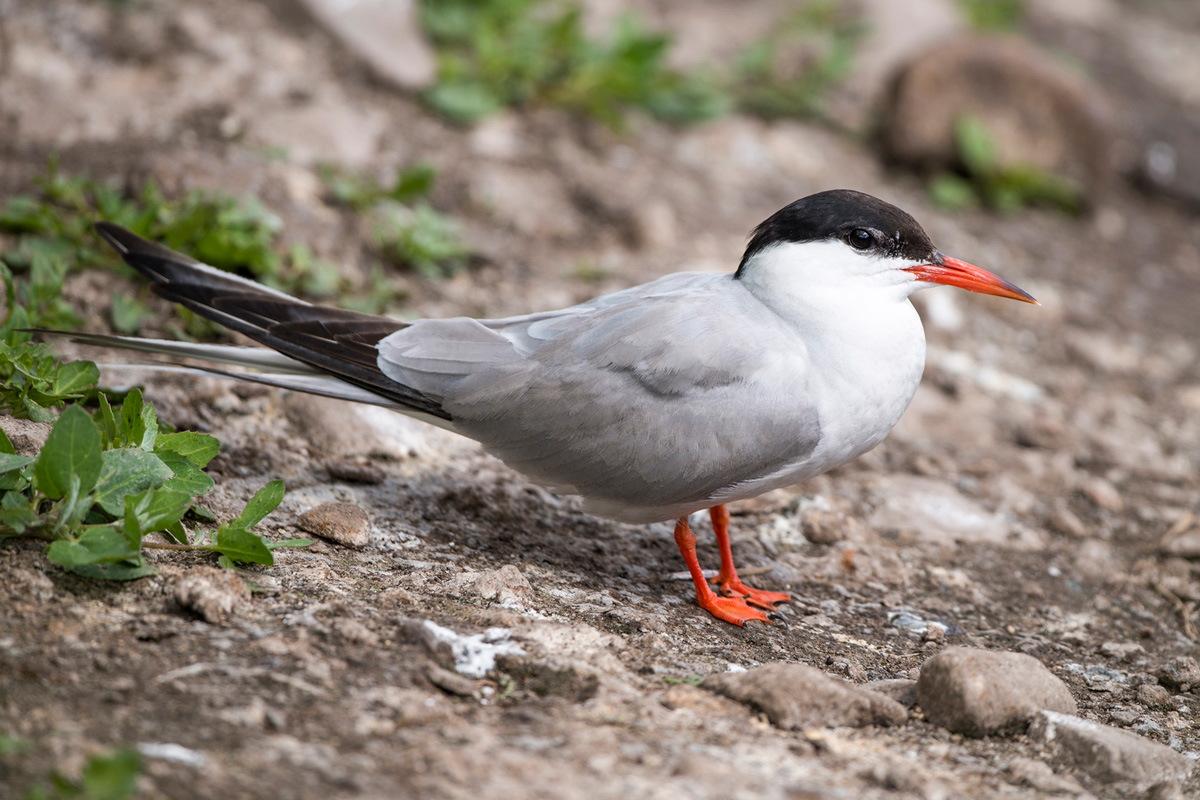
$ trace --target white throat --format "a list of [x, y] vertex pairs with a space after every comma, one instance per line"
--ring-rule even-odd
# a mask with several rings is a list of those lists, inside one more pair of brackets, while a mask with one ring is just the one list
[[839, 241], [777, 244], [761, 251], [748, 263], [740, 279], [756, 297], [796, 330], [807, 347], [812, 365], [813, 391], [821, 410], [825, 459], [836, 464], [852, 458], [879, 444], [899, 419], [915, 393], [924, 368], [925, 340], [921, 320], [907, 297], [922, 286], [902, 267], [909, 265], [898, 260], [864, 256]]

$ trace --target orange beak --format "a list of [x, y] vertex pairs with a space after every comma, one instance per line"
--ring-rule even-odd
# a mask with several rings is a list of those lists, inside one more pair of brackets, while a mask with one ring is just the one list
[[913, 266], [905, 269], [920, 281], [955, 286], [969, 291], [1013, 299], [1040, 305], [1032, 296], [1015, 285], [987, 271], [963, 261], [936, 252], [936, 263]]

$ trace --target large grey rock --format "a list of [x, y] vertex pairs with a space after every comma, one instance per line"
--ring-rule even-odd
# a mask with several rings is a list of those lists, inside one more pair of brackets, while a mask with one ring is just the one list
[[747, 705], [765, 714], [776, 727], [788, 730], [797, 730], [816, 727], [862, 727], [870, 725], [897, 725], [907, 720], [907, 712], [901, 704], [880, 694], [859, 688], [847, 682], [829, 677], [817, 669], [803, 665], [776, 663], [745, 672], [711, 675], [705, 678], [701, 686]]
[[1029, 737], [1042, 743], [1050, 750], [1053, 761], [1059, 766], [1080, 771], [1097, 784], [1125, 783], [1145, 787], [1164, 782], [1184, 780], [1191, 772], [1194, 765], [1188, 757], [1165, 746], [1128, 732], [1077, 717], [1050, 711], [1042, 711], [1035, 716], [1029, 729]]
[[1036, 659], [1025, 654], [952, 647], [929, 659], [922, 667], [916, 690], [919, 703], [929, 721], [953, 732], [974, 736], [1023, 731], [1038, 712], [1048, 710], [1069, 714], [1076, 714], [1077, 707], [1065, 684]]
[[1024, 40], [1013, 38], [986, 38], [972, 35], [955, 38], [926, 49], [898, 76], [886, 106], [883, 134], [884, 150], [892, 160], [926, 169], [943, 169], [955, 166], [959, 160], [955, 138], [956, 121], [967, 114], [979, 118], [994, 135], [998, 165], [1029, 165], [1073, 179], [1086, 193], [1101, 189], [1113, 178], [1114, 117], [1102, 92]]
[[0, 428], [8, 437], [18, 455], [32, 456], [36, 455], [44, 445], [52, 426], [47, 423], [40, 423], [29, 420], [15, 418], [10, 416], [0, 416]]
[[430, 87], [436, 79], [436, 65], [433, 51], [419, 26], [417, 0], [300, 0], [317, 21], [367, 64], [379, 78], [403, 90], [418, 90]]

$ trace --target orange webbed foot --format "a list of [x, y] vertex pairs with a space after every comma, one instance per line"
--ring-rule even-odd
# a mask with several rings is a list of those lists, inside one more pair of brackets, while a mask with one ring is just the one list
[[752, 605], [772, 611], [778, 603], [792, 603], [792, 597], [786, 593], [754, 589], [745, 585], [736, 576], [729, 578], [717, 577], [716, 585], [721, 595], [728, 597], [739, 598]]
[[748, 621], [759, 621], [770, 624], [771, 619], [768, 615], [757, 609], [750, 606], [747, 601], [739, 597], [720, 597], [714, 594], [708, 597], [699, 599], [700, 606], [719, 619], [742, 627]]

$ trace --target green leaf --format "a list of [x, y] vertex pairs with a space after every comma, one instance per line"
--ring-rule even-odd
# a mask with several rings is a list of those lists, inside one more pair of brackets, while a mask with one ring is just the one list
[[296, 538], [278, 542], [265, 542], [266, 547], [271, 550], [283, 547], [293, 548], [306, 547], [313, 545], [313, 540], [302, 538]]
[[110, 448], [116, 444], [119, 434], [119, 428], [111, 406], [105, 393], [98, 393], [99, 409], [96, 413], [94, 418], [101, 432], [104, 442], [104, 446]]
[[81, 779], [83, 799], [88, 800], [126, 800], [134, 796], [137, 788], [137, 779], [141, 769], [141, 756], [134, 750], [119, 750], [108, 755], [91, 757], [84, 768]]
[[928, 187], [931, 200], [939, 207], [948, 210], [962, 210], [978, 206], [980, 199], [973, 184], [961, 176], [951, 173], [942, 173], [935, 176], [930, 182]]
[[503, 106], [503, 102], [493, 94], [489, 88], [480, 83], [470, 82], [461, 83], [440, 83], [425, 93], [425, 98], [430, 106], [451, 120], [463, 124], [469, 124], [495, 113]]
[[162, 488], [175, 491], [186, 493], [191, 497], [195, 497], [209, 491], [214, 485], [213, 480], [191, 461], [179, 453], [167, 450], [157, 450], [156, 454], [174, 475], [162, 484]]
[[19, 469], [35, 461], [35, 457], [24, 456], [7, 453], [0, 453], [0, 474]]
[[210, 549], [236, 563], [255, 563], [269, 566], [273, 564], [274, 560], [269, 548], [259, 536], [250, 532], [240, 525], [234, 524], [221, 525], [217, 532], [216, 541]]
[[172, 470], [156, 455], [135, 447], [103, 451], [101, 474], [94, 491], [95, 500], [109, 515], [118, 516], [124, 514], [126, 496], [161, 486], [172, 477]]
[[153, 451], [158, 433], [158, 419], [154, 408], [152, 404], [145, 404], [141, 411], [142, 433], [141, 439], [138, 443], [143, 450], [149, 452]]
[[15, 448], [12, 444], [10, 439], [2, 428], [0, 428], [0, 453], [7, 454], [16, 454]]
[[50, 393], [62, 398], [80, 396], [89, 389], [95, 386], [99, 379], [99, 369], [95, 363], [88, 361], [75, 361], [61, 364], [56, 371], [50, 385]]
[[68, 568], [74, 573], [91, 579], [121, 581], [133, 580], [158, 574], [159, 570], [155, 567], [149, 565], [140, 557], [136, 559], [111, 563], [78, 565]]
[[54, 541], [48, 549], [47, 554], [50, 561], [68, 568], [89, 564], [113, 563], [139, 557], [138, 547], [133, 545], [129, 536], [113, 527], [88, 528], [77, 539]]
[[176, 542], [180, 544], [189, 544], [187, 533], [179, 520], [164, 526], [162, 531], [169, 535]]
[[140, 535], [178, 526], [179, 522], [190, 506], [191, 496], [184, 493], [166, 490], [148, 489], [139, 494], [126, 496], [124, 502], [124, 519], [127, 530], [135, 531]]
[[157, 453], [166, 450], [182, 455], [198, 467], [205, 467], [219, 451], [220, 443], [217, 438], [203, 433], [186, 431], [182, 432], [159, 434], [154, 448]]
[[282, 480], [276, 480], [269, 483], [257, 492], [248, 502], [237, 523], [247, 530], [257, 524], [277, 507], [283, 499], [285, 488]]
[[90, 492], [99, 477], [102, 464], [101, 451], [102, 442], [100, 433], [88, 414], [78, 407], [73, 406], [66, 409], [54, 425], [37, 459], [35, 466], [35, 480], [38, 490], [51, 499], [62, 498], [70, 485], [72, 475], [78, 476], [81, 495]]
[[119, 435], [118, 442], [134, 446], [140, 446], [145, 432], [145, 426], [142, 413], [144, 407], [141, 390], [135, 387], [126, 396], [122, 405], [121, 414], [118, 424]]
[[113, 294], [110, 316], [114, 328], [119, 332], [125, 334], [138, 334], [142, 321], [152, 313], [142, 302], [136, 298], [125, 294]]
[[968, 171], [974, 175], [985, 175], [995, 170], [997, 166], [996, 150], [993, 136], [983, 121], [976, 116], [967, 114], [960, 117], [955, 124], [955, 137], [958, 153]]

